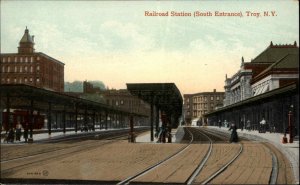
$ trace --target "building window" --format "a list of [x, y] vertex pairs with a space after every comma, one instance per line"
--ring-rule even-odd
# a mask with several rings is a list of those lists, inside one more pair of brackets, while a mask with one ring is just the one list
[[20, 61], [22, 64], [23, 60], [23, 57], [20, 57]]
[[23, 69], [21, 65], [20, 67], [20, 73], [24, 72], [23, 71]]
[[15, 68], [14, 72], [16, 73], [17, 71], [17, 66], [15, 66], [14, 70]]
[[120, 102], [121, 105], [124, 105], [124, 101], [122, 99]]
[[28, 58], [26, 56], [25, 58], [25, 63], [29, 62], [28, 61]]
[[218, 95], [217, 97], [216, 97], [218, 101], [220, 98]]
[[24, 72], [27, 72], [28, 68], [26, 65], [24, 68]]
[[17, 57], [15, 57], [14, 60], [15, 64], [17, 61]]
[[22, 83], [22, 78], [19, 78], [19, 83]]
[[30, 66], [30, 72], [33, 73], [33, 66]]
[[207, 101], [207, 97], [205, 95], [204, 99], [205, 103]]
[[2, 60], [3, 64], [4, 63], [6, 62], [6, 58], [3, 57]]
[[27, 83], [27, 77], [24, 77], [24, 83]]
[[10, 72], [10, 66], [7, 67], [7, 72]]
[[8, 64], [10, 61], [10, 57], [8, 57]]
[[33, 78], [32, 80], [32, 76], [30, 79], [30, 82], [32, 82]]
[[14, 83], [17, 83], [17, 78], [15, 76], [14, 81]]
[[213, 95], [212, 97], [211, 95], [211, 101], [215, 100], [214, 99]]
[[116, 106], [120, 105], [119, 104], [118, 100], [116, 100]]
[[38, 62], [40, 59], [39, 55], [37, 58]]
[[37, 83], [41, 82], [40, 81], [39, 77], [37, 77], [36, 80]]
[[40, 66], [37, 66], [36, 69], [38, 73], [40, 69]]
[[32, 56], [31, 59], [31, 63], [33, 63], [34, 58]]
[[2, 67], [2, 71], [4, 74], [5, 70], [5, 67], [3, 65]]

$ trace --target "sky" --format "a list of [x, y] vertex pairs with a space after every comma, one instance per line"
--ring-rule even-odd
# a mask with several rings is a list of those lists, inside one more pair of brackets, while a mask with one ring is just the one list
[[[249, 62], [269, 46], [271, 41], [275, 44], [293, 44], [295, 40], [299, 46], [299, 1], [285, 0], [240, 1], [236, 0], [190, 1], [56, 1], [41, 1], [1, 0], [1, 53], [16, 53], [19, 41], [23, 35], [26, 25], [30, 34], [35, 36], [35, 50], [46, 54], [65, 63], [65, 81], [71, 82], [75, 80], [100, 80], [110, 88], [122, 89], [126, 87], [126, 83], [175, 83], [182, 94], [191, 94], [201, 92], [224, 91], [224, 83], [226, 74], [230, 77], [238, 71], [243, 57], [245, 62]], [[214, 11], [242, 13], [243, 17], [235, 16], [215, 16]], [[169, 12], [169, 16], [145, 16], [145, 11]], [[171, 16], [171, 11], [191, 13], [192, 16]], [[197, 11], [204, 13], [211, 12], [213, 16], [204, 16], [196, 17], [192, 15]], [[258, 17], [254, 13], [247, 17], [247, 12], [260, 13]], [[270, 16], [263, 16], [263, 13], [268, 11]], [[275, 12], [274, 16], [271, 15], [271, 10]]]

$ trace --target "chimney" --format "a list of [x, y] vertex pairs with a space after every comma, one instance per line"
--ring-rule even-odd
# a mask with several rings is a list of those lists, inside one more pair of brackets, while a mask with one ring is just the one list
[[213, 91], [215, 94], [216, 90], [216, 89], [214, 89]]
[[34, 34], [32, 37], [32, 41], [34, 42]]

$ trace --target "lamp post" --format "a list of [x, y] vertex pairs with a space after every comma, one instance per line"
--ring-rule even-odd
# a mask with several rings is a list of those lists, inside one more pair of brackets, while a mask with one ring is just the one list
[[294, 138], [293, 133], [293, 127], [294, 129], [292, 120], [293, 112], [293, 105], [291, 105], [290, 108], [288, 115], [289, 119], [289, 143], [293, 143], [293, 136]]

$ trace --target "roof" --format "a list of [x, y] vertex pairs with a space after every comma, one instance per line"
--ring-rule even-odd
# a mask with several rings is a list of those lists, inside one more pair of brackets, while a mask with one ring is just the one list
[[253, 63], [272, 63], [280, 59], [288, 54], [296, 54], [298, 51], [298, 47], [296, 43], [296, 41], [292, 46], [291, 44], [283, 45], [273, 45], [272, 41], [271, 44], [261, 53], [255, 58], [250, 62]]
[[48, 59], [56, 62], [62, 65], [66, 65], [64, 63], [60, 61], [45, 54], [41, 52], [36, 53]]
[[[0, 87], [0, 97], [8, 96], [12, 98], [16, 98], [15, 97], [26, 100], [33, 100], [37, 103], [34, 105], [36, 109], [48, 110], [48, 103], [53, 103], [54, 105], [51, 109], [63, 110], [63, 107], [66, 107], [67, 111], [73, 111], [76, 104], [80, 109], [85, 109], [99, 111], [107, 111], [124, 114], [131, 114], [131, 111], [126, 111], [122, 109], [114, 107], [101, 103], [85, 99], [72, 96], [65, 93], [55, 92], [32, 86], [23, 84], [2, 84]], [[18, 103], [11, 105], [11, 108], [30, 108], [30, 104], [26, 101], [18, 101]], [[138, 114], [134, 113], [134, 115], [143, 117], [149, 115]]]
[[286, 72], [289, 72], [294, 71], [298, 73], [299, 69], [299, 54], [287, 54], [287, 55], [277, 61], [268, 67], [256, 76], [254, 78], [251, 83], [253, 83], [257, 81], [267, 75], [271, 72], [278, 71], [283, 74]]
[[20, 41], [20, 43], [28, 43], [26, 42], [34, 43], [33, 39], [32, 38], [29, 33], [29, 29], [28, 31], [27, 26], [24, 33], [24, 34]]
[[174, 83], [127, 83], [127, 88], [130, 92], [133, 95], [137, 96], [143, 100], [148, 103], [156, 106], [160, 108], [160, 110], [175, 114], [179, 117], [180, 116], [182, 112], [182, 108], [183, 100], [180, 92]]
[[218, 110], [206, 114], [203, 116], [207, 116], [222, 112], [235, 108], [241, 107], [242, 106], [246, 106], [250, 104], [257, 104], [257, 102], [263, 101], [267, 101], [268, 99], [273, 98], [277, 96], [287, 95], [288, 96], [292, 93], [297, 93], [299, 89], [297, 88], [299, 88], [297, 83], [293, 83], [293, 84], [280, 88], [264, 93], [247, 99], [224, 107], [218, 109]]

